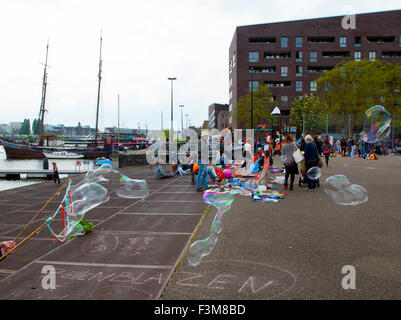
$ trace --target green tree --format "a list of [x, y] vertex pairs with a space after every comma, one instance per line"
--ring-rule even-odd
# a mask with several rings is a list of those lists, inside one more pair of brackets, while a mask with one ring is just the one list
[[291, 124], [296, 126], [298, 131], [305, 129], [305, 133], [313, 133], [317, 131], [322, 127], [324, 119], [323, 115], [325, 110], [320, 101], [319, 97], [312, 94], [310, 95], [305, 94], [300, 100], [294, 100], [291, 107], [290, 114]]
[[39, 134], [38, 131], [38, 127], [37, 129], [38, 124], [38, 120], [36, 119], [34, 119], [32, 123], [32, 131], [34, 135], [38, 135]]
[[401, 111], [396, 107], [401, 105], [401, 79], [400, 74], [401, 68], [400, 64], [393, 64], [379, 60], [373, 61], [366, 60], [356, 61], [340, 62], [336, 67], [326, 73], [317, 80], [318, 87], [318, 91], [321, 97], [321, 101], [326, 105], [329, 113], [343, 115], [345, 121], [347, 115], [351, 115], [352, 122], [359, 116], [363, 114], [367, 109], [375, 105], [383, 105], [391, 114], [400, 115]]
[[[267, 86], [259, 86], [257, 90], [253, 91], [253, 120], [254, 128], [260, 124], [265, 125], [270, 123], [272, 108], [276, 105], [272, 99], [272, 94]], [[251, 128], [251, 92], [249, 91], [246, 95], [241, 97], [238, 101], [235, 107], [237, 111], [236, 114], [237, 127], [242, 128]]]
[[206, 120], [205, 119], [202, 125], [201, 129], [208, 129], [208, 121]]
[[30, 124], [30, 120], [28, 119], [24, 119], [24, 120], [21, 127], [19, 131], [20, 134], [25, 135], [29, 135], [31, 131], [30, 128], [31, 128]]

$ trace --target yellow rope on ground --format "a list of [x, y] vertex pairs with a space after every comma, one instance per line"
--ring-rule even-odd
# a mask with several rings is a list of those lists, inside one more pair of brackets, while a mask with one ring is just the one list
[[16, 241], [21, 235], [36, 218], [47, 206], [57, 195], [68, 183], [71, 179], [68, 179], [56, 192], [46, 203], [33, 217], [24, 227], [19, 233], [13, 241], [13, 242], [17, 242]]

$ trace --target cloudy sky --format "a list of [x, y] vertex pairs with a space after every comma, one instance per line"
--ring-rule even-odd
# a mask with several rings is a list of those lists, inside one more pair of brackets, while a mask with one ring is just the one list
[[180, 120], [179, 105], [184, 105], [184, 114], [188, 114], [192, 124], [199, 125], [208, 117], [207, 112], [208, 105], [214, 102], [228, 103], [228, 50], [236, 26], [292, 20], [343, 15], [348, 12], [360, 13], [400, 9], [400, 0], [355, 0], [183, 0], [6, 0], [0, 0], [0, 122], [21, 121], [25, 118], [35, 119], [39, 112], [43, 71], [47, 42], [49, 38], [47, 109], [45, 122], [49, 124], [84, 125], [95, 126], [100, 31], [103, 31], [103, 73], [99, 127], [117, 126], [117, 95], [120, 94], [120, 125], [127, 128], [140, 128], [159, 129], [161, 124], [161, 110], [164, 115], [164, 127], [169, 127], [170, 111], [170, 82], [166, 77], [178, 77], [174, 84], [174, 120]]

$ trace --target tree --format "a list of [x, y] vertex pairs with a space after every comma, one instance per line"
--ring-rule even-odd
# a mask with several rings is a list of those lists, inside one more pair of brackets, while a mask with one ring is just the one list
[[36, 119], [34, 119], [32, 125], [32, 131], [34, 135], [38, 135], [39, 134], [38, 129], [38, 120]]
[[376, 105], [383, 105], [391, 114], [400, 115], [401, 111], [399, 107], [401, 104], [401, 79], [400, 74], [401, 68], [400, 64], [393, 64], [379, 60], [375, 61], [362, 60], [356, 61], [340, 62], [336, 67], [326, 73], [317, 80], [318, 90], [322, 101], [327, 107], [328, 112], [343, 115], [345, 120], [346, 115], [351, 115], [354, 121], [356, 117], [363, 114], [369, 108]]
[[[254, 127], [260, 124], [269, 124], [271, 117], [271, 109], [276, 105], [272, 99], [272, 94], [267, 86], [260, 86], [257, 90], [253, 91], [253, 121]], [[251, 92], [249, 91], [246, 95], [241, 97], [238, 101], [236, 105], [236, 119], [238, 127], [247, 128], [251, 128]]]
[[28, 119], [24, 119], [24, 120], [20, 129], [19, 132], [22, 135], [29, 135], [31, 131], [30, 128], [31, 128], [30, 124], [30, 120]]
[[305, 133], [312, 133], [318, 130], [322, 126], [324, 109], [322, 105], [318, 96], [310, 95], [305, 94], [300, 100], [294, 100], [290, 111], [290, 115], [291, 123], [297, 127], [297, 130], [301, 130], [305, 129]]
[[203, 124], [202, 125], [201, 129], [208, 129], [208, 120], [204, 120]]

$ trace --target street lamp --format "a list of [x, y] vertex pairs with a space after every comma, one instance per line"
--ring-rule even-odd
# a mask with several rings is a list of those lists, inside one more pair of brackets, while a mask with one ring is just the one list
[[188, 125], [188, 120], [189, 114], [185, 114], [186, 120], [186, 128], [188, 129], [189, 128]]
[[251, 128], [252, 130], [254, 126], [253, 125], [253, 76], [254, 68], [252, 67], [250, 68], [251, 74], [251, 83], [250, 87], [251, 93]]
[[179, 106], [181, 109], [181, 131], [183, 131], [183, 111], [184, 105], [179, 105]]
[[167, 79], [171, 81], [171, 121], [170, 130], [170, 134], [172, 134], [173, 130], [173, 81], [177, 79], [176, 77], [170, 77]]

